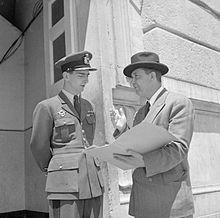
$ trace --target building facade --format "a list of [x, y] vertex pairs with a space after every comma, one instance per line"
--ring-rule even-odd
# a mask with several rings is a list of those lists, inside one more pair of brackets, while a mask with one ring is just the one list
[[[123, 107], [130, 123], [136, 110], [141, 106], [141, 101], [130, 87], [122, 72], [124, 67], [129, 64], [131, 55], [142, 50], [153, 51], [159, 54], [162, 62], [169, 66], [169, 72], [163, 79], [163, 84], [168, 90], [183, 94], [192, 99], [196, 112], [194, 133], [189, 154], [190, 169], [195, 205], [195, 217], [205, 217], [216, 218], [220, 217], [220, 146], [220, 9], [220, 2], [207, 0], [49, 0], [39, 1], [33, 0], [16, 0], [14, 17], [16, 21], [13, 25], [2, 16], [0, 18], [1, 31], [0, 36], [1, 46], [0, 57], [2, 57], [14, 41], [21, 35], [33, 17], [33, 11], [44, 6], [42, 10], [24, 34], [23, 39], [14, 54], [0, 64], [0, 98], [1, 102], [0, 115], [0, 217], [9, 214], [15, 218], [17, 214], [44, 217], [48, 212], [46, 196], [44, 189], [46, 177], [37, 167], [30, 152], [29, 143], [32, 127], [32, 113], [34, 108], [39, 101], [56, 94], [62, 87], [60, 72], [53, 67], [55, 61], [67, 54], [85, 49], [93, 53], [92, 65], [99, 70], [95, 73], [90, 75], [90, 82], [86, 88], [84, 96], [89, 99], [95, 104], [97, 113], [97, 127], [94, 144], [101, 146], [114, 140], [112, 135], [113, 127], [110, 120], [109, 109], [113, 107]], [[109, 217], [114, 218], [129, 217], [127, 213], [131, 184], [131, 171], [123, 171], [103, 162], [103, 172], [106, 190], [104, 198], [104, 210], [105, 218]]]

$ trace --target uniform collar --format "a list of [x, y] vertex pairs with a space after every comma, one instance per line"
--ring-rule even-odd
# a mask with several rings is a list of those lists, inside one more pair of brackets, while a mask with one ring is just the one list
[[74, 107], [73, 103], [73, 99], [69, 99], [70, 96], [67, 97], [66, 92], [64, 95], [63, 89], [58, 95], [61, 101], [62, 106], [62, 110], [63, 109], [74, 116], [76, 116], [79, 120], [80, 122], [80, 118]]
[[[74, 95], [73, 95], [69, 92], [63, 89], [62, 90], [62, 91], [67, 97], [70, 101], [72, 103], [73, 103]], [[79, 96], [78, 95], [78, 97], [79, 97]]]

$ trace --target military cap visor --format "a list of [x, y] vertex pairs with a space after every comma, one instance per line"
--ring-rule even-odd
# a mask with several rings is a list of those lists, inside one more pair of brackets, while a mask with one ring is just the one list
[[92, 68], [90, 64], [90, 60], [92, 59], [92, 55], [90, 52], [86, 51], [81, 51], [83, 52], [80, 52], [66, 56], [67, 57], [64, 57], [55, 63], [55, 66], [61, 69], [63, 71], [61, 72], [68, 71], [66, 72], [74, 71], [78, 71], [85, 70], [94, 71], [98, 70], [96, 68]]

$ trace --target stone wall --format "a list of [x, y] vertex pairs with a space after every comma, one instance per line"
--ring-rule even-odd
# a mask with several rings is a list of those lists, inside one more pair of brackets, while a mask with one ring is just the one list
[[[24, 167], [25, 169], [24, 160], [24, 65], [24, 55], [23, 51], [24, 47], [23, 43], [22, 43], [16, 54], [0, 64], [0, 99], [1, 103], [0, 112], [0, 197], [0, 213], [15, 210], [22, 210], [25, 206], [25, 174]], [[1, 45], [0, 54], [1, 60], [5, 53], [14, 41], [19, 35], [20, 31], [13, 26], [4, 18], [0, 16], [0, 25], [2, 30], [0, 34], [0, 43]]]
[[[47, 212], [48, 208], [46, 197], [44, 190], [46, 178], [37, 166], [31, 154], [29, 145], [32, 123], [32, 114], [35, 104], [46, 97], [46, 87], [44, 57], [43, 30], [43, 17], [42, 13], [35, 21], [27, 31], [19, 49], [7, 60], [0, 65], [1, 84], [0, 87], [1, 91], [0, 97], [1, 103], [0, 114], [0, 134], [1, 138], [0, 143], [1, 158], [0, 177], [0, 213], [29, 210]], [[1, 46], [1, 59], [6, 51], [21, 33], [20, 31], [2, 17], [0, 17], [1, 32], [0, 36]], [[23, 18], [27, 22], [30, 20], [27, 14], [31, 13], [32, 7], [31, 10], [23, 10], [23, 14], [19, 18], [20, 22]]]

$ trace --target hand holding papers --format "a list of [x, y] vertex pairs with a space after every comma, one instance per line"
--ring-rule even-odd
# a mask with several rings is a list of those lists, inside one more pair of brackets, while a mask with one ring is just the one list
[[130, 150], [128, 150], [126, 155], [123, 154], [113, 153], [113, 158], [120, 161], [125, 163], [125, 164], [133, 166], [132, 168], [143, 167], [145, 166], [143, 159], [143, 156], [140, 154], [134, 151]]
[[121, 154], [125, 156], [125, 157], [131, 155], [127, 150], [132, 150], [137, 153], [142, 154], [152, 151], [161, 147], [177, 139], [168, 132], [168, 131], [163, 128], [147, 122], [141, 122], [141, 123], [132, 128], [124, 133], [120, 136], [111, 144], [99, 147], [92, 149], [92, 148], [85, 151], [87, 155], [92, 155], [90, 156], [96, 157], [104, 161], [106, 161], [124, 170], [135, 168], [137, 167], [114, 158], [114, 154]]

